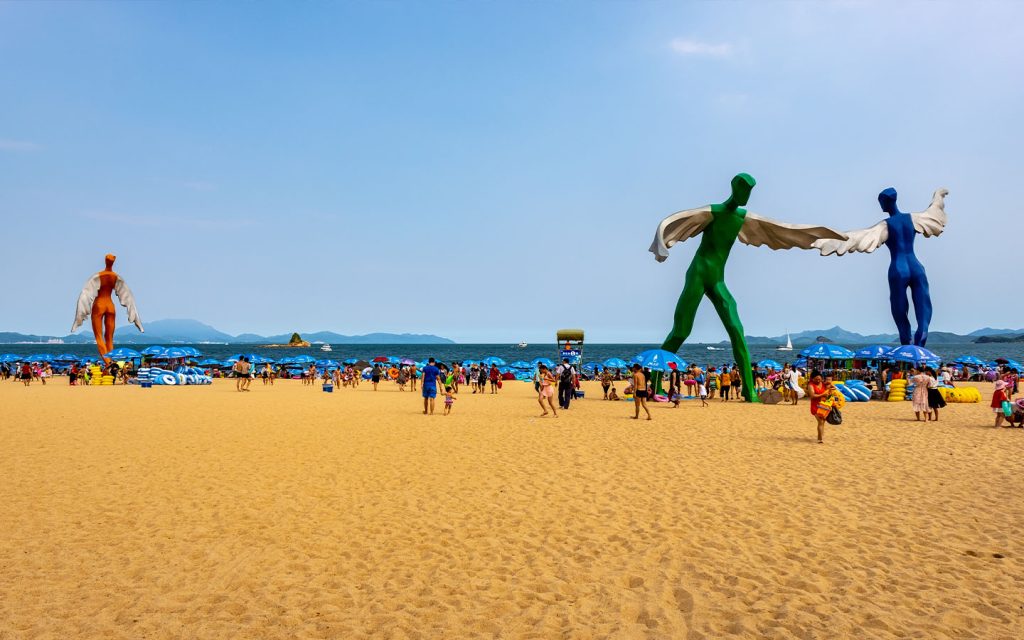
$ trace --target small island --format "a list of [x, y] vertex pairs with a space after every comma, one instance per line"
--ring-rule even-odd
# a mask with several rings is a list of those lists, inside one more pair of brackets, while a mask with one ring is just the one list
[[263, 348], [285, 348], [289, 347], [296, 348], [308, 348], [312, 345], [307, 341], [303, 340], [297, 332], [292, 334], [291, 338], [287, 344], [274, 344], [262, 345]]

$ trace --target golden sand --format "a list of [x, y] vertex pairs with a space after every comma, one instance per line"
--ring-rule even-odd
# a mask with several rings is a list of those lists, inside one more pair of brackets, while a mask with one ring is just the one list
[[828, 429], [825, 446], [817, 446], [809, 408], [712, 403], [654, 407], [654, 422], [633, 422], [631, 404], [584, 400], [557, 419], [539, 419], [531, 384], [507, 383], [500, 396], [460, 394], [452, 416], [421, 416], [418, 394], [364, 387], [327, 394], [291, 381], [238, 394], [230, 381], [199, 388], [70, 388], [60, 378], [47, 386], [0, 383], [0, 638], [718, 638], [726, 636], [794, 638], [1024, 638], [1024, 430], [994, 429], [988, 403], [951, 406], [938, 424], [914, 423], [909, 403], [848, 404], [845, 425]]

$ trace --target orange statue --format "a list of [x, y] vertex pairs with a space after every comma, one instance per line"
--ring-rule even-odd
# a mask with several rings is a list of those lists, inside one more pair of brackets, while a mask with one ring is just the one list
[[135, 304], [134, 298], [124, 281], [111, 267], [116, 259], [115, 255], [107, 254], [105, 258], [106, 268], [89, 279], [81, 292], [78, 300], [74, 322], [71, 330], [72, 334], [83, 323], [86, 317], [91, 316], [92, 326], [100, 356], [108, 363], [106, 355], [112, 351], [116, 317], [116, 311], [111, 294], [116, 293], [120, 302], [127, 310], [128, 320], [136, 326], [140, 332], [144, 332]]

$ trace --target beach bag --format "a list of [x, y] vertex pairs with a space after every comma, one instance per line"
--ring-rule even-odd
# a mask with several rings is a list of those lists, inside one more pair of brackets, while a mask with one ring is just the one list
[[820, 418], [826, 419], [830, 413], [833, 407], [833, 400], [830, 398], [820, 400], [818, 407], [816, 411], [816, 416]]
[[502, 388], [503, 384], [501, 379], [498, 379], [497, 382], [497, 388], [500, 389]]
[[1012, 417], [1014, 412], [1014, 408], [1012, 403], [1008, 401], [1003, 401], [1001, 407], [1003, 412], [1006, 417]]
[[564, 367], [560, 375], [560, 382], [567, 383], [571, 382], [573, 377], [572, 372], [572, 367]]
[[833, 406], [829, 412], [826, 418], [826, 422], [832, 425], [841, 425], [843, 420], [841, 412], [837, 406]]

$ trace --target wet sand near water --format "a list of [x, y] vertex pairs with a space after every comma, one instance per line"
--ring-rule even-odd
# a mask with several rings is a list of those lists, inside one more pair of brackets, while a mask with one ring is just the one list
[[[556, 419], [541, 419], [531, 384], [509, 382], [498, 396], [459, 394], [452, 416], [422, 416], [419, 396], [384, 384], [380, 391], [339, 389], [330, 395], [289, 380], [241, 394], [230, 381], [187, 388], [69, 387], [60, 377], [47, 386], [0, 383], [0, 638], [654, 638], [1015, 638], [1024, 637], [1024, 429], [993, 429], [986, 384], [982, 404], [948, 406], [938, 423], [915, 423], [909, 402], [848, 404], [843, 426], [829, 428], [821, 447], [807, 407], [685, 402], [678, 410], [656, 404], [652, 422], [630, 420], [632, 403], [586, 399]], [[587, 384], [588, 396], [600, 396], [599, 386]]]

